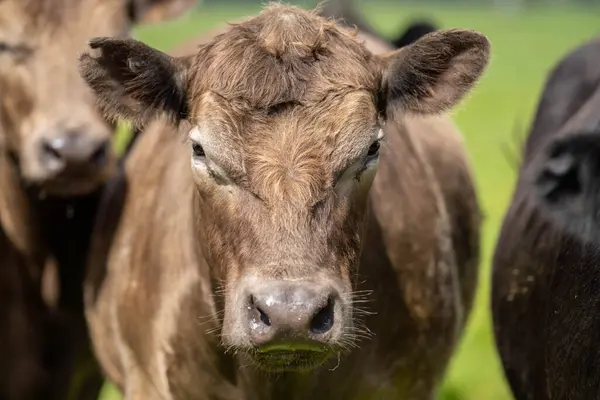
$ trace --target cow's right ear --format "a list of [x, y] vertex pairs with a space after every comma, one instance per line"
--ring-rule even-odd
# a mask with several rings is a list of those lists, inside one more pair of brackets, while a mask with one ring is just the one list
[[175, 58], [133, 39], [95, 38], [90, 41], [91, 51], [81, 55], [79, 61], [80, 74], [97, 96], [101, 108], [109, 119], [124, 118], [139, 127], [158, 117], [165, 117], [175, 123], [187, 118], [188, 108], [187, 100], [188, 74], [194, 57]]

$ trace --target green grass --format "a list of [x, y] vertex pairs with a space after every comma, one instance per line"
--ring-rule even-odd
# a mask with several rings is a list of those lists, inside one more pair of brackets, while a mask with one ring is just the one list
[[[390, 35], [402, 28], [411, 16], [426, 15], [434, 17], [444, 27], [460, 27], [477, 29], [487, 34], [492, 42], [492, 61], [485, 76], [470, 98], [454, 111], [454, 115], [466, 138], [468, 149], [475, 172], [481, 201], [486, 216], [482, 240], [483, 258], [478, 299], [467, 330], [453, 360], [441, 393], [442, 400], [496, 400], [511, 399], [493, 343], [489, 305], [489, 281], [490, 261], [503, 214], [512, 193], [515, 174], [501, 147], [516, 145], [515, 129], [518, 122], [521, 138], [526, 129], [547, 73], [557, 60], [572, 48], [597, 33], [600, 20], [600, 9], [582, 9], [559, 7], [533, 9], [518, 14], [502, 13], [477, 5], [456, 5], [448, 4], [432, 5], [408, 4], [397, 1], [387, 3], [363, 0], [362, 7], [367, 17], [386, 34]], [[143, 27], [136, 32], [137, 37], [161, 49], [167, 49], [187, 38], [212, 27], [226, 20], [256, 12], [259, 6], [210, 6], [199, 7], [198, 11], [176, 22], [154, 27]], [[119, 398], [113, 388], [107, 386], [101, 400], [114, 400]]]

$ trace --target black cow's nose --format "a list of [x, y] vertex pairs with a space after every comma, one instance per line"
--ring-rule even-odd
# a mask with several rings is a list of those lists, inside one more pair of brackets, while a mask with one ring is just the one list
[[260, 346], [276, 340], [311, 340], [324, 343], [329, 339], [330, 333], [336, 322], [335, 313], [336, 294], [330, 289], [313, 287], [306, 283], [274, 283], [254, 290], [248, 297], [248, 323], [251, 340], [255, 346]]
[[58, 173], [75, 168], [98, 168], [103, 166], [107, 161], [110, 147], [110, 143], [108, 139], [100, 139], [79, 133], [69, 133], [64, 135], [42, 140], [41, 144], [40, 153], [42, 164], [46, 169], [54, 173]]

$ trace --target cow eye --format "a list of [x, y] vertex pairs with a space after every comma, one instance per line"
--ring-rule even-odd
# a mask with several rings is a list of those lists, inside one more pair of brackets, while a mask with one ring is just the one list
[[376, 141], [372, 143], [368, 150], [367, 154], [367, 158], [370, 159], [372, 159], [378, 156], [380, 147], [380, 140], [376, 140]]
[[0, 40], [0, 53], [9, 55], [14, 57], [19, 61], [23, 60], [29, 56], [33, 53], [33, 48], [28, 46], [24, 44], [13, 44]]
[[192, 149], [194, 157], [197, 158], [201, 158], [205, 157], [205, 153], [203, 147], [198, 143], [193, 143], [192, 145]]

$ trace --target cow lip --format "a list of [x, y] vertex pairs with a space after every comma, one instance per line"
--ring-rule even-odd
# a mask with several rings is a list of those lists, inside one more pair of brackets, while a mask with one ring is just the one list
[[293, 353], [327, 353], [331, 351], [331, 348], [321, 343], [313, 341], [281, 341], [256, 348], [256, 353], [261, 354]]
[[264, 371], [277, 373], [284, 372], [299, 372], [312, 370], [326, 363], [330, 357], [331, 353], [316, 351], [293, 351], [289, 352], [281, 351], [276, 352], [254, 353], [251, 357], [258, 368]]
[[311, 370], [327, 362], [333, 352], [332, 348], [317, 342], [311, 341], [292, 341], [288, 342], [279, 342], [259, 347], [250, 353], [252, 358], [259, 369], [269, 372], [297, 372]]

